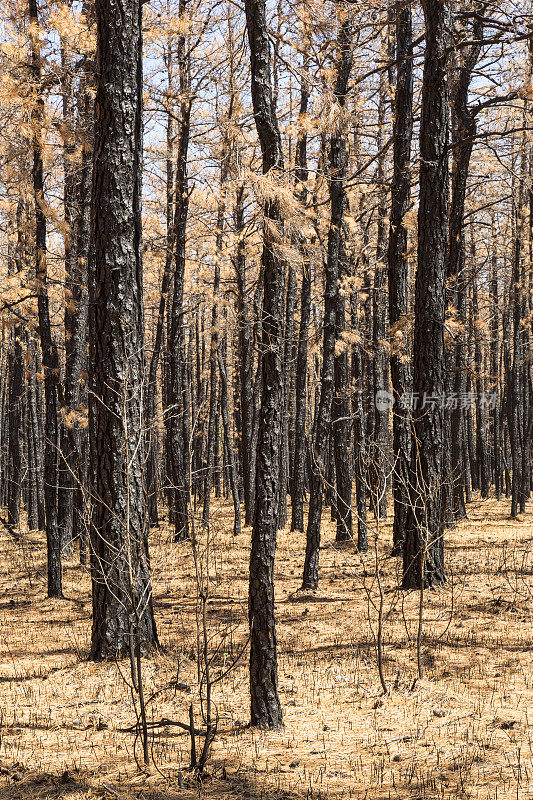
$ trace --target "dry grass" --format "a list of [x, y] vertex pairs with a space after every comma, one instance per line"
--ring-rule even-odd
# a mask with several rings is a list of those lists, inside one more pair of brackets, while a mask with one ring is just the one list
[[[404, 596], [397, 591], [397, 560], [385, 557], [391, 535], [389, 524], [383, 526], [379, 551], [362, 558], [350, 548], [335, 548], [332, 523], [324, 523], [320, 590], [314, 595], [298, 593], [303, 556], [303, 536], [281, 531], [277, 555], [277, 606], [280, 686], [285, 722], [284, 731], [267, 735], [243, 727], [249, 716], [246, 658], [214, 690], [220, 722], [210, 767], [211, 777], [200, 786], [187, 785], [188, 738], [172, 725], [160, 730], [152, 745], [158, 770], [148, 775], [138, 773], [133, 753], [134, 736], [117, 731], [135, 720], [129, 692], [115, 664], [95, 664], [85, 661], [90, 633], [90, 581], [73, 559], [65, 569], [66, 601], [52, 601], [45, 598], [45, 553], [42, 535], [28, 534], [20, 545], [1, 533], [0, 664], [0, 800], [39, 798], [184, 798], [367, 798], [372, 800], [473, 797], [493, 800], [533, 798], [533, 622], [533, 507], [520, 522], [508, 519], [508, 502], [490, 501], [471, 505], [468, 520], [447, 534], [448, 587], [426, 596], [423, 653], [426, 677], [414, 686], [417, 595]], [[189, 544], [169, 545], [164, 527], [154, 534], [155, 593], [160, 639], [166, 650], [144, 663], [149, 692], [162, 691], [149, 707], [154, 719], [168, 718], [186, 721], [189, 702], [197, 702], [194, 569]], [[216, 514], [212, 560], [210, 623], [215, 669], [225, 670], [246, 640], [247, 565], [250, 530], [234, 540], [229, 509], [221, 505]], [[371, 623], [375, 629], [376, 562], [380, 568], [385, 605], [385, 670], [391, 693], [381, 698]], [[181, 689], [164, 689], [177, 678]]]

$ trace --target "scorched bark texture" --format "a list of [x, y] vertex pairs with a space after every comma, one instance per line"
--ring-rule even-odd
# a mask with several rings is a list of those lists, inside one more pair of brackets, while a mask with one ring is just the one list
[[153, 618], [147, 540], [147, 521], [143, 466], [144, 462], [143, 379], [143, 317], [141, 239], [142, 86], [142, 8], [139, 0], [97, 0], [95, 8], [97, 25], [97, 90], [95, 108], [92, 229], [95, 258], [91, 260], [89, 288], [91, 341], [89, 422], [92, 490], [91, 567], [93, 590], [93, 623], [90, 658], [99, 660], [129, 654], [138, 636], [143, 651], [158, 641]]

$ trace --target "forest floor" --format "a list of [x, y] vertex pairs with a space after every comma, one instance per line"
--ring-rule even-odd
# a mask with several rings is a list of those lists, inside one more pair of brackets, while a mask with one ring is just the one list
[[[119, 732], [136, 721], [127, 682], [129, 664], [87, 662], [91, 620], [90, 580], [74, 557], [65, 564], [65, 600], [47, 600], [45, 547], [42, 533], [24, 534], [19, 544], [0, 531], [0, 800], [27, 800], [31, 798], [185, 800], [190, 798], [311, 799], [365, 798], [369, 800], [470, 798], [524, 800], [533, 796], [533, 503], [520, 521], [509, 520], [509, 501], [476, 501], [469, 507], [469, 518], [446, 534], [447, 587], [424, 595], [422, 659], [425, 677], [415, 682], [418, 594], [398, 592], [398, 560], [390, 557], [391, 524], [382, 524], [376, 553], [372, 532], [370, 552], [365, 557], [334, 544], [334, 525], [324, 521], [320, 589], [314, 594], [298, 592], [305, 548], [302, 535], [280, 531], [276, 562], [276, 607], [279, 654], [279, 680], [285, 727], [279, 732], [266, 734], [244, 727], [249, 717], [247, 654], [231, 668], [247, 639], [247, 577], [250, 529], [236, 539], [232, 536], [230, 508], [221, 504], [214, 512], [209, 613], [210, 649], [215, 674], [229, 672], [214, 688], [219, 723], [206, 780], [199, 787], [188, 772], [190, 742], [186, 733], [171, 724], [158, 728], [151, 745], [155, 766], [148, 775], [139, 772], [134, 759], [134, 734]], [[153, 533], [154, 596], [162, 651], [143, 663], [147, 695], [159, 692], [149, 705], [149, 719], [187, 721], [190, 702], [194, 704], [197, 726], [203, 726], [198, 699], [195, 572], [190, 543], [171, 544], [164, 525]], [[384, 670], [390, 693], [382, 697], [374, 644], [379, 598], [376, 564], [383, 593]]]

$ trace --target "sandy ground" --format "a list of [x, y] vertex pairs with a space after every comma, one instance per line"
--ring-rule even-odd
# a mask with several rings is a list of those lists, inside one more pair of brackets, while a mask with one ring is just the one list
[[[0, 660], [0, 800], [39, 798], [137, 798], [167, 800], [178, 798], [365, 798], [369, 800], [470, 798], [524, 800], [533, 796], [533, 503], [520, 521], [509, 520], [509, 501], [473, 502], [467, 520], [446, 535], [448, 585], [424, 596], [423, 679], [415, 682], [418, 595], [398, 592], [398, 560], [389, 557], [391, 532], [389, 523], [380, 525], [377, 547], [372, 530], [370, 551], [364, 559], [352, 548], [334, 546], [334, 526], [324, 518], [320, 589], [315, 595], [298, 593], [304, 552], [303, 535], [281, 530], [278, 541], [276, 592], [280, 688], [285, 726], [281, 732], [266, 734], [249, 729], [247, 653], [232, 667], [245, 645], [249, 528], [237, 539], [232, 538], [230, 507], [216, 502], [210, 552], [209, 648], [214, 675], [227, 674], [213, 687], [219, 725], [206, 778], [200, 786], [191, 779], [189, 736], [172, 724], [156, 728], [151, 744], [154, 764], [148, 774], [139, 772], [134, 757], [135, 735], [119, 731], [136, 721], [128, 682], [129, 663], [94, 664], [86, 661], [91, 623], [90, 578], [74, 557], [65, 563], [65, 601], [46, 599], [44, 535], [25, 533], [20, 544], [1, 531]], [[198, 697], [195, 572], [190, 543], [172, 544], [165, 525], [153, 532], [154, 596], [162, 651], [142, 663], [151, 720], [187, 720], [192, 701], [198, 727], [203, 725]], [[389, 693], [383, 697], [377, 670], [374, 641], [382, 587], [384, 668]]]

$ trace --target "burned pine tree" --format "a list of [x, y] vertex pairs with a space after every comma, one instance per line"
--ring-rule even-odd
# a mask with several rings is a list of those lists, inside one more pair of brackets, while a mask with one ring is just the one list
[[92, 513], [90, 533], [93, 617], [90, 657], [96, 660], [124, 656], [137, 647], [144, 651], [158, 643], [153, 615], [147, 537], [148, 522], [144, 481], [144, 454], [143, 383], [144, 379], [141, 208], [142, 130], [142, 6], [140, 0], [97, 0], [95, 7], [97, 30], [96, 84], [92, 208], [92, 231], [94, 255], [89, 268], [90, 335], [90, 388], [89, 413]]
[[336, 340], [340, 265], [343, 254], [343, 219], [346, 206], [345, 180], [348, 156], [345, 128], [342, 121], [348, 90], [348, 84], [353, 62], [353, 23], [349, 14], [340, 26], [337, 43], [338, 51], [334, 92], [335, 111], [339, 116], [330, 140], [328, 173], [331, 214], [328, 236], [328, 248], [325, 267], [326, 275], [324, 306], [322, 365], [319, 405], [315, 421], [315, 432], [311, 455], [310, 486], [310, 501], [306, 540], [306, 552], [302, 583], [303, 588], [317, 589], [319, 577], [318, 571], [323, 497], [335, 384], [335, 344]]
[[[263, 210], [265, 219], [264, 238], [261, 259], [263, 278], [262, 332], [261, 345], [262, 391], [257, 447], [255, 500], [250, 563], [248, 608], [250, 632], [251, 725], [266, 729], [276, 729], [283, 723], [277, 683], [277, 648], [274, 611], [274, 562], [279, 513], [280, 449], [282, 445], [282, 415], [284, 392], [283, 380], [284, 278], [285, 266], [276, 247], [276, 238], [282, 235], [283, 220], [279, 203], [275, 196], [265, 200]], [[262, 170], [275, 181], [283, 169], [283, 157], [280, 134], [272, 94], [270, 49], [265, 0], [245, 0], [246, 24], [251, 58], [251, 91], [255, 122], [262, 152]]]
[[[444, 390], [444, 332], [446, 287], [445, 283], [448, 228], [448, 137], [449, 102], [448, 75], [452, 15], [449, 0], [424, 0], [425, 45], [420, 132], [420, 196], [418, 216], [418, 258], [415, 286], [415, 324], [413, 350], [413, 392], [421, 400], [413, 409], [414, 432], [409, 479], [410, 500], [403, 555], [403, 588], [410, 589], [437, 585], [445, 581], [444, 564], [442, 491], [444, 444], [444, 431], [442, 402]], [[421, 398], [432, 398], [426, 407]]]

